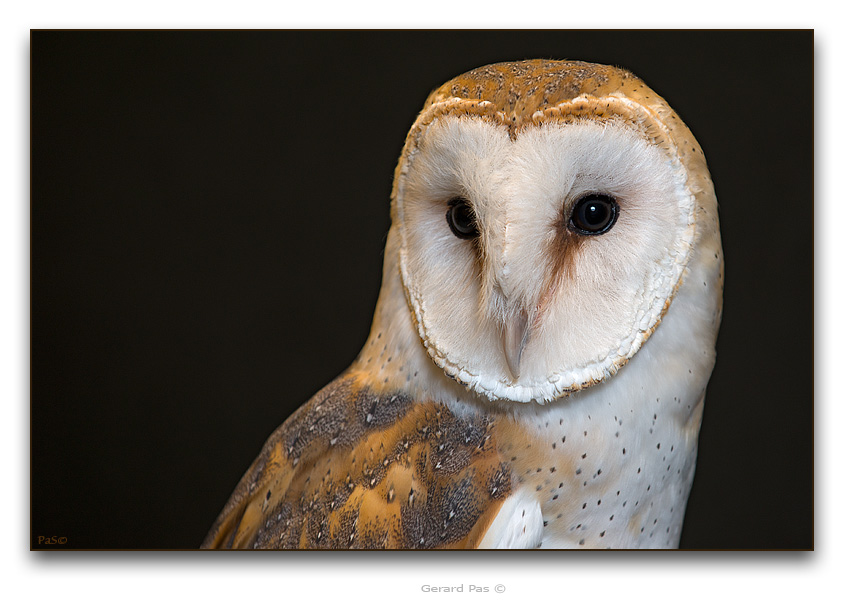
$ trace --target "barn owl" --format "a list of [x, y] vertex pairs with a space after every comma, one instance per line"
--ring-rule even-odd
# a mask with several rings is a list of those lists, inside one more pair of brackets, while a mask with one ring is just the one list
[[208, 548], [669, 548], [678, 545], [694, 470], [705, 391], [713, 367], [722, 307], [723, 264], [715, 194], [701, 147], [669, 105], [634, 75], [620, 68], [574, 61], [535, 60], [488, 65], [454, 78], [431, 93], [409, 133], [395, 172], [381, 289], [369, 337], [354, 364], [300, 408], [273, 433], [236, 488], [202, 545]]

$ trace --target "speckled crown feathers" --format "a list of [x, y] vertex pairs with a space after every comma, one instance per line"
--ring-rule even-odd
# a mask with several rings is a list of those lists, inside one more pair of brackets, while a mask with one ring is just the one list
[[[522, 127], [537, 124], [547, 118], [570, 120], [587, 113], [593, 121], [601, 112], [595, 112], [595, 101], [602, 98], [623, 99], [642, 109], [635, 117], [625, 110], [624, 117], [638, 123], [652, 141], [666, 149], [672, 146], [685, 166], [693, 171], [706, 166], [702, 151], [690, 131], [665, 100], [634, 74], [620, 67], [578, 61], [536, 59], [524, 61], [495, 63], [471, 70], [446, 82], [429, 95], [415, 124], [408, 135], [408, 141], [414, 139], [427, 124], [442, 113], [486, 115], [508, 126], [514, 137]], [[604, 107], [608, 118], [618, 117], [619, 103]], [[667, 130], [671, 139], [663, 139]], [[664, 127], [653, 127], [657, 122]], [[571, 102], [577, 98], [583, 102]]]

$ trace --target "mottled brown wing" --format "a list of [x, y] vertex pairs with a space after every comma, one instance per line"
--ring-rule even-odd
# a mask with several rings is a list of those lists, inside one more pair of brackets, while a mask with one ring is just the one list
[[269, 439], [258, 457], [245, 474], [202, 545], [207, 548], [475, 548], [511, 490], [511, 471], [498, 452], [493, 419], [456, 415], [440, 403], [418, 401], [400, 393], [373, 393], [364, 373], [347, 373], [331, 383], [289, 418]]

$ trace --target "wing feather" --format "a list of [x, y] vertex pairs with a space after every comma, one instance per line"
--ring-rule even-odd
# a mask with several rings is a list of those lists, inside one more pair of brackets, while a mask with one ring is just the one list
[[510, 467], [499, 454], [494, 421], [487, 417], [459, 416], [440, 403], [414, 400], [400, 393], [373, 393], [364, 375], [349, 372], [328, 385], [274, 432], [233, 493], [204, 542], [204, 548], [464, 548], [478, 546], [512, 490]]

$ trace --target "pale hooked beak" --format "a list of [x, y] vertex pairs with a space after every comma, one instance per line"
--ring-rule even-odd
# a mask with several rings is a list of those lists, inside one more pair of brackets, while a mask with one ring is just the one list
[[509, 369], [514, 381], [519, 379], [520, 374], [520, 366], [522, 354], [529, 337], [530, 326], [530, 319], [526, 310], [522, 308], [510, 318], [504, 322], [503, 333], [503, 346], [505, 358]]

